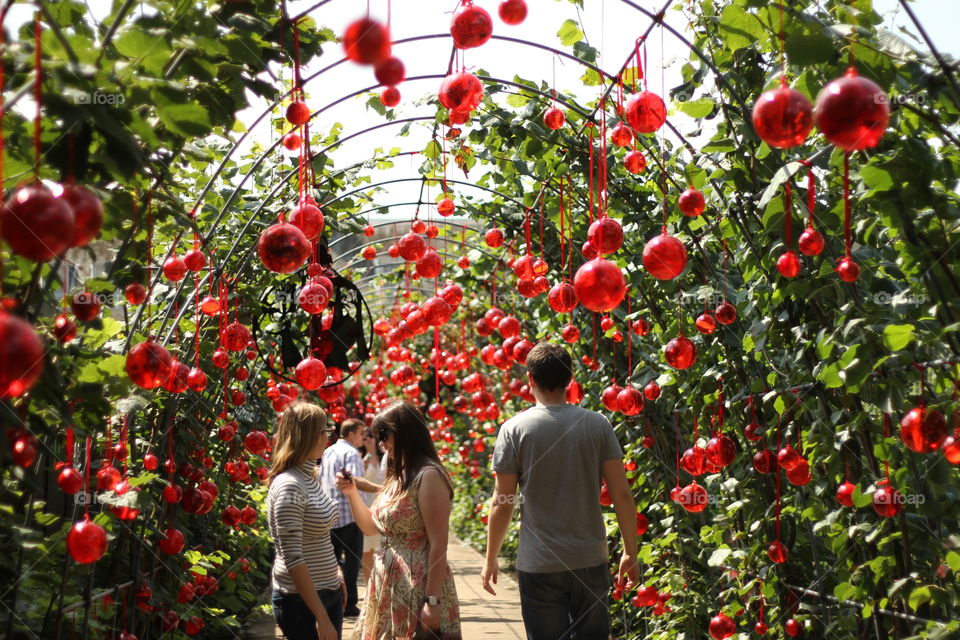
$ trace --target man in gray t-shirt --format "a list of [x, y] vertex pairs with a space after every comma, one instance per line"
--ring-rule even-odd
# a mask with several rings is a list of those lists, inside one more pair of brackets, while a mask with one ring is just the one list
[[484, 588], [493, 594], [499, 568], [497, 558], [512, 516], [518, 485], [520, 490], [521, 522], [517, 562], [522, 612], [528, 640], [556, 640], [560, 638], [601, 639], [609, 636], [608, 592], [609, 586], [608, 547], [599, 498], [602, 480], [606, 482], [613, 500], [624, 548], [617, 579], [628, 578], [628, 588], [638, 580], [635, 503], [624, 473], [623, 452], [610, 423], [604, 415], [566, 403], [565, 389], [572, 376], [572, 362], [564, 347], [540, 342], [527, 357], [528, 383], [538, 403], [503, 423], [492, 455], [496, 482], [489, 519], [486, 563], [481, 575]]

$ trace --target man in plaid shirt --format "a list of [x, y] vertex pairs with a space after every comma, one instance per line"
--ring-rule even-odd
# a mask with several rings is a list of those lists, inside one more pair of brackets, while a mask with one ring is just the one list
[[364, 424], [361, 420], [347, 419], [340, 426], [340, 439], [324, 452], [320, 466], [321, 480], [324, 491], [337, 503], [339, 514], [338, 526], [331, 530], [331, 537], [337, 560], [343, 571], [347, 589], [347, 601], [344, 613], [346, 617], [359, 615], [358, 603], [357, 580], [362, 560], [363, 546], [363, 534], [355, 522], [348, 499], [337, 487], [336, 474], [344, 469], [356, 478], [362, 478], [364, 473], [363, 461], [358, 449], [362, 442], [362, 431]]

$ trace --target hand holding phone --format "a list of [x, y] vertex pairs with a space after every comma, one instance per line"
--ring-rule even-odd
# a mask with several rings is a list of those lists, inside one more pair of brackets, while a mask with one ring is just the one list
[[340, 473], [342, 477], [345, 481], [351, 481], [352, 479], [352, 475], [345, 467], [341, 467], [340, 469]]

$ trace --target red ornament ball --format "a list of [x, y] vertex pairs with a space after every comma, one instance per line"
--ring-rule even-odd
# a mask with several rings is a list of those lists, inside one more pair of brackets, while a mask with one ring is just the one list
[[688, 368], [696, 362], [697, 354], [696, 346], [687, 338], [682, 334], [669, 341], [665, 347], [665, 357], [668, 364], [674, 368], [679, 370], [683, 370]]
[[556, 107], [551, 107], [545, 111], [543, 118], [544, 125], [549, 129], [554, 130], [558, 130], [564, 126], [565, 122], [565, 113], [560, 109]]
[[691, 186], [681, 194], [678, 200], [678, 207], [685, 216], [694, 217], [701, 215], [705, 208], [705, 198], [703, 193]]
[[712, 334], [716, 328], [716, 321], [712, 315], [708, 312], [705, 312], [698, 316], [695, 322], [695, 326], [700, 333], [706, 335]]
[[503, 245], [504, 241], [504, 234], [502, 230], [498, 228], [494, 228], [486, 231], [484, 235], [484, 240], [487, 245], [492, 248], [497, 248]]
[[517, 25], [523, 22], [527, 16], [528, 10], [525, 0], [503, 0], [498, 7], [499, 16], [504, 23], [510, 25]]
[[730, 437], [724, 434], [719, 434], [709, 440], [705, 451], [707, 459], [713, 464], [722, 468], [728, 466], [734, 459], [736, 455], [736, 445]]
[[376, 248], [372, 246], [368, 246], [363, 248], [361, 252], [361, 256], [366, 260], [372, 260], [376, 258], [377, 252]]
[[838, 502], [842, 505], [848, 507], [854, 507], [853, 496], [856, 486], [856, 485], [848, 481], [846, 481], [840, 485], [836, 491], [835, 496]]
[[419, 275], [424, 278], [431, 279], [436, 278], [441, 273], [443, 265], [442, 261], [437, 251], [431, 248], [425, 252], [421, 258], [416, 263], [416, 270]]
[[666, 119], [666, 106], [661, 97], [654, 93], [648, 91], [644, 91], [634, 95], [629, 99], [625, 108], [625, 115], [630, 126], [636, 131], [642, 133], [651, 133], [657, 131], [664, 123]]
[[187, 380], [190, 370], [186, 365], [174, 359], [171, 363], [169, 375], [162, 385], [165, 390], [171, 393], [179, 394], [187, 390], [188, 384]]
[[765, 92], [759, 97], [753, 109], [752, 116], [753, 125], [759, 137], [769, 145], [778, 148], [789, 148], [801, 144], [806, 140], [813, 125], [813, 109], [809, 100], [800, 92], [788, 86], [785, 79], [781, 79], [780, 87]]
[[947, 436], [947, 424], [944, 416], [941, 412], [934, 410], [929, 410], [923, 405], [911, 409], [900, 421], [900, 436], [908, 448], [918, 453], [930, 453], [940, 448]]
[[442, 105], [450, 111], [461, 112], [470, 112], [478, 106], [483, 97], [483, 86], [479, 79], [471, 73], [464, 71], [449, 75], [442, 82], [438, 96]]
[[437, 210], [438, 214], [444, 217], [447, 217], [451, 215], [455, 212], [455, 204], [453, 200], [449, 197], [445, 197], [437, 203]]
[[152, 340], [148, 340], [133, 347], [128, 354], [126, 360], [126, 371], [130, 379], [137, 385], [145, 389], [154, 389], [162, 385], [169, 377], [172, 365], [172, 358], [166, 349]]
[[192, 272], [200, 272], [207, 264], [207, 259], [203, 252], [197, 249], [192, 249], [185, 254], [183, 261], [188, 270]]
[[286, 112], [286, 119], [292, 124], [296, 126], [304, 125], [309, 121], [310, 115], [310, 110], [307, 104], [301, 100], [297, 100], [288, 105]]
[[582, 265], [576, 272], [573, 284], [577, 298], [586, 308], [596, 312], [605, 312], [616, 308], [622, 300], [626, 291], [626, 285], [622, 272], [614, 263], [602, 258], [596, 258]]
[[622, 246], [624, 235], [621, 224], [615, 219], [604, 216], [594, 221], [588, 228], [588, 241], [597, 251], [601, 255], [607, 255], [615, 252]]
[[943, 444], [943, 448], [946, 459], [953, 465], [960, 465], [960, 429], [955, 431], [953, 436], [946, 438]]
[[246, 434], [244, 441], [244, 445], [253, 455], [259, 455], [265, 451], [269, 443], [267, 435], [262, 431], [255, 429]]
[[548, 294], [548, 301], [551, 307], [558, 313], [569, 313], [577, 306], [578, 300], [574, 286], [567, 282], [560, 282], [553, 286]]
[[183, 548], [185, 544], [185, 537], [181, 531], [172, 527], [168, 527], [163, 538], [157, 543], [162, 552], [169, 555], [174, 555], [180, 552]]
[[450, 318], [453, 312], [452, 307], [441, 297], [437, 296], [433, 296], [423, 304], [422, 311], [424, 318], [429, 326], [436, 327], [445, 324]]
[[295, 371], [296, 378], [299, 384], [305, 389], [309, 391], [315, 390], [321, 387], [327, 379], [327, 371], [325, 366], [321, 360], [311, 356], [305, 359], [298, 364]]
[[765, 449], [754, 454], [752, 463], [754, 468], [758, 473], [767, 474], [776, 470], [777, 459], [771, 450]]
[[844, 282], [852, 283], [857, 281], [860, 273], [860, 266], [849, 257], [842, 257], [839, 261], [835, 270]]
[[619, 410], [618, 395], [624, 389], [614, 382], [614, 383], [604, 389], [601, 395], [601, 401], [607, 410], [614, 412]]
[[789, 554], [785, 545], [777, 539], [769, 544], [767, 551], [768, 556], [773, 563], [782, 564], [787, 561]]
[[793, 637], [799, 636], [802, 632], [802, 626], [799, 622], [792, 618], [786, 620], [784, 625], [784, 629], [787, 635]]
[[71, 246], [75, 232], [75, 215], [65, 198], [57, 197], [44, 185], [31, 185], [16, 190], [4, 206], [0, 206], [0, 234], [14, 253], [35, 261], [46, 261], [62, 253]]
[[126, 286], [124, 292], [125, 297], [128, 303], [134, 306], [137, 306], [141, 304], [146, 300], [147, 292], [145, 287], [140, 283], [135, 282]]
[[223, 335], [223, 344], [229, 351], [240, 351], [244, 350], [251, 340], [251, 333], [249, 329], [239, 322], [235, 321], [227, 326], [224, 330]]
[[386, 107], [391, 108], [396, 106], [400, 103], [401, 97], [400, 91], [395, 87], [388, 87], [382, 91], [380, 95], [380, 102]]
[[394, 56], [391, 56], [376, 64], [374, 71], [374, 76], [379, 84], [389, 87], [393, 87], [399, 84], [405, 80], [405, 66], [402, 60]]
[[89, 291], [85, 291], [74, 295], [71, 301], [71, 310], [76, 318], [83, 322], [88, 322], [94, 320], [100, 312], [101, 306], [96, 295]]
[[660, 397], [661, 393], [661, 388], [654, 379], [648, 383], [644, 388], [644, 395], [648, 400], [655, 401]]
[[198, 368], [193, 368], [188, 372], [187, 379], [187, 384], [189, 388], [195, 392], [199, 393], [206, 389], [208, 381], [207, 376], [203, 370]]
[[416, 262], [425, 255], [427, 248], [425, 241], [420, 235], [411, 231], [402, 236], [398, 242], [399, 255], [409, 262]]
[[798, 248], [802, 254], [809, 256], [817, 256], [822, 252], [825, 245], [823, 236], [812, 226], [807, 226], [798, 238]]
[[612, 143], [616, 146], [622, 148], [627, 147], [632, 145], [634, 141], [634, 131], [628, 126], [622, 122], [617, 124], [611, 132], [610, 138]]
[[643, 250], [642, 259], [644, 266], [650, 275], [659, 280], [670, 280], [680, 275], [686, 266], [687, 262], [687, 251], [683, 244], [674, 237], [663, 232], [647, 242]]
[[62, 469], [58, 475], [57, 481], [58, 485], [65, 494], [70, 495], [76, 494], [83, 487], [83, 477], [76, 469], [71, 466], [67, 466]]
[[311, 247], [307, 238], [299, 228], [289, 223], [279, 223], [271, 226], [262, 233], [258, 242], [258, 254], [265, 267], [273, 272], [286, 274], [294, 272], [301, 267], [311, 254]]
[[487, 11], [480, 7], [474, 6], [471, 0], [466, 0], [454, 14], [451, 23], [450, 32], [456, 47], [460, 49], [466, 49], [478, 47], [484, 44], [490, 39], [493, 29], [492, 19]]
[[317, 239], [323, 231], [325, 223], [324, 217], [320, 209], [313, 203], [308, 201], [301, 203], [290, 211], [289, 223], [301, 230], [306, 238], [311, 241]]
[[799, 486], [807, 485], [812, 479], [810, 471], [810, 467], [809, 463], [805, 458], [801, 458], [795, 466], [787, 471], [786, 474], [787, 478], [790, 483]]
[[352, 61], [361, 64], [376, 64], [389, 57], [391, 53], [391, 39], [389, 31], [386, 26], [369, 18], [365, 17], [350, 24], [344, 33], [342, 40], [346, 57]]
[[571, 324], [568, 324], [561, 328], [561, 336], [564, 341], [568, 343], [572, 343], [578, 341], [580, 336], [580, 333], [578, 328]]
[[730, 637], [736, 633], [736, 625], [733, 620], [721, 612], [719, 613], [710, 620], [708, 628], [711, 636], [714, 640], [723, 640]]
[[628, 386], [619, 392], [617, 399], [617, 404], [619, 411], [628, 416], [638, 415], [643, 410], [644, 404], [644, 399], [641, 391], [632, 386]]
[[75, 562], [79, 564], [89, 564], [97, 561], [105, 554], [107, 547], [107, 538], [106, 531], [98, 524], [89, 519], [89, 515], [85, 515], [83, 520], [74, 523], [67, 535], [66, 543], [68, 551]]
[[162, 269], [165, 278], [166, 278], [172, 282], [178, 282], [184, 278], [187, 272], [187, 267], [182, 259], [175, 255], [172, 255], [164, 261]]
[[285, 135], [284, 135], [281, 141], [283, 145], [287, 150], [292, 151], [298, 150], [302, 143], [302, 138], [297, 132], [291, 132]]
[[885, 517], [895, 517], [902, 509], [904, 501], [898, 490], [889, 484], [887, 480], [882, 480], [877, 484], [879, 485], [873, 495], [873, 506], [878, 515]]
[[704, 511], [708, 505], [709, 499], [706, 489], [694, 482], [682, 488], [679, 494], [678, 501], [683, 508], [688, 512], [697, 513]]
[[799, 274], [800, 268], [800, 261], [796, 253], [791, 250], [788, 250], [779, 257], [776, 263], [777, 269], [781, 275], [787, 278], [794, 278]]
[[207, 294], [200, 302], [201, 312], [208, 316], [214, 316], [219, 314], [221, 305], [219, 300]]
[[326, 307], [329, 301], [329, 293], [327, 289], [315, 281], [311, 281], [302, 287], [298, 294], [298, 303], [301, 308], [309, 314], [314, 315], [321, 313]]
[[714, 311], [714, 315], [716, 319], [720, 324], [727, 325], [731, 324], [736, 320], [737, 316], [736, 307], [728, 301], [724, 300]]
[[623, 161], [624, 168], [631, 174], [636, 174], [644, 171], [647, 163], [644, 154], [640, 151], [636, 150], [632, 150], [625, 155]]
[[103, 208], [100, 199], [90, 190], [80, 185], [69, 184], [63, 187], [62, 197], [70, 207], [74, 216], [74, 222], [73, 237], [69, 246], [76, 247], [85, 246], [99, 234], [103, 220]]
[[788, 471], [798, 465], [803, 458], [791, 445], [788, 444], [780, 449], [777, 455], [778, 464], [784, 469]]
[[889, 109], [887, 96], [877, 84], [859, 75], [852, 65], [843, 76], [827, 84], [818, 95], [813, 114], [816, 125], [830, 143], [847, 151], [856, 151], [875, 147], [884, 134], [889, 120]]
[[762, 621], [758, 621], [754, 627], [754, 632], [758, 635], [766, 635], [769, 629], [768, 625]]

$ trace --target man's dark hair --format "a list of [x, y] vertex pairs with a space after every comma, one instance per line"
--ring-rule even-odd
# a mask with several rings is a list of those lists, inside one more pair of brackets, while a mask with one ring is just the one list
[[345, 438], [357, 431], [361, 428], [365, 427], [365, 423], [360, 420], [351, 418], [346, 420], [341, 424], [339, 432], [341, 438]]
[[572, 361], [568, 352], [561, 346], [547, 342], [540, 342], [529, 352], [525, 365], [528, 372], [537, 386], [546, 391], [553, 391], [566, 388], [572, 378]]

